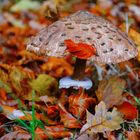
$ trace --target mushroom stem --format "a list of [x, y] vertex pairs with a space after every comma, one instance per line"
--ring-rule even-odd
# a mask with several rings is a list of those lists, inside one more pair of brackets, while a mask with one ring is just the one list
[[86, 61], [87, 60], [83, 59], [76, 58], [76, 60], [74, 68], [74, 72], [72, 76], [73, 79], [80, 80], [84, 79], [85, 75]]

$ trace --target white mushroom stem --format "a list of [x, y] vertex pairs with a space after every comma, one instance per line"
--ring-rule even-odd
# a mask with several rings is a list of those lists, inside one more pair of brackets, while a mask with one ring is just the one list
[[83, 80], [85, 77], [85, 71], [86, 65], [86, 61], [87, 60], [83, 59], [76, 58], [76, 60], [74, 68], [74, 72], [72, 76], [73, 79], [78, 80]]

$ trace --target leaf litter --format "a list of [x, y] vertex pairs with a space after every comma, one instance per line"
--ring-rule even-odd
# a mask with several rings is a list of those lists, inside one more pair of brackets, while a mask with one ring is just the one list
[[[0, 3], [0, 61], [0, 109], [0, 140], [9, 139], [38, 139], [75, 139], [79, 140], [104, 139], [110, 139], [108, 140], [125, 138], [129, 140], [138, 140], [140, 135], [139, 113], [140, 87], [140, 39], [139, 24], [140, 20], [139, 15], [139, 1], [131, 0], [133, 1], [126, 0], [122, 3], [119, 1], [107, 1], [103, 3], [99, 0], [96, 2], [84, 0], [69, 1], [67, 0], [58, 0], [41, 2], [41, 1], [24, 0], [12, 1], [7, 0]], [[65, 57], [61, 58], [38, 56], [25, 50], [27, 41], [31, 36], [36, 34], [42, 27], [47, 26], [57, 19], [70, 15], [70, 14], [80, 10], [87, 10], [93, 14], [105, 17], [125, 32], [127, 26], [128, 35], [136, 45], [138, 50], [138, 55], [136, 58], [114, 65], [93, 64], [96, 66], [91, 65], [91, 61], [87, 62], [86, 74], [93, 82], [93, 86], [90, 90], [58, 89], [59, 83], [59, 79], [65, 76], [72, 76], [75, 61], [75, 57], [86, 58], [91, 55], [89, 50], [85, 50], [83, 46], [82, 51], [77, 47], [77, 52], [72, 53]], [[69, 46], [69, 50], [73, 52], [74, 51], [73, 46]], [[35, 91], [35, 97], [32, 96], [32, 91]], [[77, 34], [74, 36], [78, 38]], [[78, 44], [72, 44], [76, 46]], [[116, 15], [116, 10], [118, 11]]]

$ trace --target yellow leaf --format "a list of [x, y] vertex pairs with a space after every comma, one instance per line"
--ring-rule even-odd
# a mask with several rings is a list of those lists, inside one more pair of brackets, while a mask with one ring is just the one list
[[112, 131], [120, 129], [121, 127], [120, 125], [123, 121], [121, 114], [118, 112], [116, 108], [113, 108], [112, 112], [107, 111], [107, 109], [105, 104], [102, 100], [95, 108], [95, 115], [91, 114], [88, 110], [87, 113], [87, 117], [86, 121], [87, 121], [85, 125], [82, 128], [80, 132], [81, 133], [85, 132], [89, 134], [91, 134], [101, 132]]
[[[138, 49], [138, 55], [137, 58], [139, 62], [140, 60], [140, 33], [135, 30], [131, 28], [129, 28], [129, 32], [128, 33], [129, 37], [133, 40], [136, 45]], [[125, 24], [123, 24], [119, 27], [125, 32]]]
[[137, 56], [139, 62], [140, 60], [140, 33], [134, 30], [135, 29], [130, 29], [129, 31], [129, 35], [134, 41], [138, 48], [138, 58]]
[[[46, 74], [41, 74], [35, 79], [30, 81], [32, 82], [29, 83], [32, 88], [32, 89], [36, 91], [36, 95], [37, 97], [46, 95], [50, 96], [51, 95], [53, 96], [57, 90], [58, 88], [58, 83], [56, 79]], [[33, 97], [28, 97], [31, 98]]]

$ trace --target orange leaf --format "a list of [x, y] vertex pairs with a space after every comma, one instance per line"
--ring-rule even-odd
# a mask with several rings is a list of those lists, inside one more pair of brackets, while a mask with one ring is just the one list
[[54, 77], [61, 77], [69, 75], [72, 75], [73, 70], [71, 65], [63, 58], [49, 57], [47, 62], [45, 63], [41, 66], [42, 70], [46, 71], [50, 75]]
[[138, 114], [137, 109], [137, 108], [128, 102], [124, 101], [126, 102], [124, 102], [116, 108], [118, 108], [118, 112], [119, 111], [123, 114], [125, 119], [132, 120], [136, 118], [137, 116], [137, 112]]
[[95, 55], [96, 51], [94, 47], [90, 45], [83, 43], [76, 43], [71, 40], [65, 40], [64, 42], [67, 47], [68, 51], [74, 55], [75, 56], [81, 59], [86, 59], [92, 56], [93, 55]]
[[132, 131], [128, 131], [127, 130], [126, 135], [128, 139], [129, 140], [139, 140], [139, 136], [136, 132]]
[[7, 95], [5, 90], [1, 88], [0, 89], [0, 98], [6, 101], [7, 99]]
[[72, 114], [78, 118], [83, 118], [84, 114], [85, 116], [86, 110], [87, 109], [92, 105], [93, 106], [96, 102], [96, 100], [94, 98], [90, 97], [86, 94], [85, 94], [83, 90], [79, 90], [79, 93], [75, 95], [76, 94], [71, 95], [69, 98], [69, 110]]

